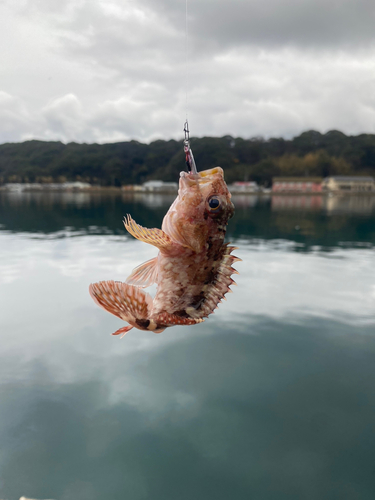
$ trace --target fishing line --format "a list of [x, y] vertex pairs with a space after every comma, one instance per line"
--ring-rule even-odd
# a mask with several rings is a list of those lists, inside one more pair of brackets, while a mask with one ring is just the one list
[[188, 0], [186, 0], [185, 5], [185, 73], [186, 71], [185, 80], [185, 88], [186, 94], [185, 105], [186, 121], [186, 125], [188, 122], [188, 82], [189, 78], [188, 69]]
[[188, 0], [185, 0], [185, 67], [186, 71], [185, 82], [186, 95], [185, 106], [186, 119], [184, 125], [184, 148], [186, 165], [189, 172], [197, 174], [196, 166], [193, 155], [190, 145], [190, 140], [188, 120], [188, 98], [189, 76], [188, 44]]

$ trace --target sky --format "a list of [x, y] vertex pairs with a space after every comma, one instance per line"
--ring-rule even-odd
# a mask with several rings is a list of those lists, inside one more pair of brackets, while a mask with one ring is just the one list
[[184, 121], [188, 115], [191, 136], [278, 137], [290, 138], [312, 128], [323, 133], [333, 129], [352, 135], [375, 132], [375, 1], [368, 0], [188, 0], [186, 37], [186, 0], [0, 0], [0, 143], [22, 141], [31, 139], [105, 143], [132, 140], [144, 142], [182, 138]]

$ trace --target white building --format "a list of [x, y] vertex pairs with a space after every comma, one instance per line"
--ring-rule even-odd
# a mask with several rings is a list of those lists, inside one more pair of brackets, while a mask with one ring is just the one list
[[9, 183], [5, 184], [3, 189], [14, 192], [33, 191], [45, 191], [43, 190], [52, 191], [50, 190], [59, 191], [79, 191], [88, 189], [92, 186], [88, 183], [82, 182], [75, 181], [77, 182], [53, 183]]
[[331, 176], [324, 179], [322, 183], [322, 187], [324, 191], [349, 192], [375, 192], [375, 181], [373, 177], [367, 176]]
[[142, 186], [144, 192], [150, 192], [171, 193], [176, 193], [178, 189], [178, 184], [174, 182], [166, 182], [159, 180], [152, 180], [145, 182]]
[[228, 186], [229, 191], [233, 194], [236, 194], [255, 193], [259, 191], [259, 187], [257, 183], [253, 181], [249, 181], [245, 182], [238, 181]]

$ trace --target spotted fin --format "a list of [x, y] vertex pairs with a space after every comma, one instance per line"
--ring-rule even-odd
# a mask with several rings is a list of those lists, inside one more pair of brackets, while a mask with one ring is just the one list
[[169, 248], [173, 243], [171, 239], [165, 232], [160, 229], [154, 228], [150, 229], [142, 227], [133, 220], [130, 215], [128, 215], [124, 220], [125, 227], [129, 233], [137, 239], [144, 242], [151, 244], [155, 246], [161, 250]]
[[[146, 325], [151, 314], [153, 302], [152, 297], [139, 288], [125, 283], [113, 281], [102, 281], [90, 285], [89, 290], [91, 296], [98, 305], [107, 311], [137, 328], [143, 329], [147, 329]], [[126, 333], [125, 329], [129, 327], [125, 327], [117, 333]]]
[[157, 278], [157, 257], [145, 262], [134, 269], [131, 274], [126, 280], [127, 284], [143, 288], [150, 286], [156, 282]]

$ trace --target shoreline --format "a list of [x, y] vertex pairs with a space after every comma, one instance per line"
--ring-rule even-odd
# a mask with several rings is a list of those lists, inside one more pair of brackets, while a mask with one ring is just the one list
[[[0, 186], [0, 193], [24, 194], [22, 193], [57, 193], [61, 194], [65, 193], [108, 194], [130, 196], [128, 197], [143, 195], [177, 195], [177, 190], [139, 190], [123, 189], [122, 187], [108, 186], [94, 186], [82, 188], [63, 188], [46, 186], [30, 187], [23, 187], [20, 185], [16, 189], [4, 186]], [[285, 191], [281, 192], [269, 191], [243, 191], [231, 190], [228, 186], [232, 196], [268, 197], [271, 196], [320, 196], [324, 197], [343, 196], [375, 196], [375, 191], [327, 191], [323, 192], [295, 191]]]

